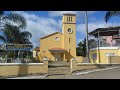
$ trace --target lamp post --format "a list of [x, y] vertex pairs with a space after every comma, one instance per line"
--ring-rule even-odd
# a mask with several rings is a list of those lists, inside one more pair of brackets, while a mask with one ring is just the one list
[[88, 18], [87, 11], [85, 11], [85, 19], [86, 31], [86, 55], [87, 59], [89, 62], [90, 64], [89, 55], [89, 49], [88, 36]]

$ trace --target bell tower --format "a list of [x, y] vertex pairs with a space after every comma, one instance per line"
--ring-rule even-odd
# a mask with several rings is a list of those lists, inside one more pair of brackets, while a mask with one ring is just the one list
[[64, 49], [68, 50], [67, 51], [65, 55], [65, 59], [69, 61], [71, 58], [76, 58], [76, 15], [74, 14], [64, 14], [62, 18], [62, 34], [64, 34], [63, 45], [64, 43], [63, 47], [64, 45]]

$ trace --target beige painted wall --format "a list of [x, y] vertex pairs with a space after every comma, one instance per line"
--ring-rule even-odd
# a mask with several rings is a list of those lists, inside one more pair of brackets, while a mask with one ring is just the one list
[[0, 64], [0, 76], [13, 76], [16, 75], [14, 76], [19, 75], [36, 74], [47, 74], [48, 72], [48, 61], [43, 61], [43, 63], [35, 63], [31, 64], [33, 63], [29, 64], [17, 64], [13, 63], [15, 64], [10, 63], [8, 64], [9, 63], [5, 64]]
[[96, 63], [78, 63], [76, 59], [71, 59], [70, 62], [70, 69], [71, 73], [75, 71], [81, 70], [85, 70], [94, 69], [101, 68], [102, 69], [109, 66], [120, 66], [120, 56], [115, 56], [113, 57], [109, 57], [108, 60], [110, 61], [111, 59], [111, 63], [107, 64], [109, 63], [104, 64], [106, 63], [101, 64], [103, 63], [94, 64]]
[[[67, 51], [65, 56], [68, 61], [70, 61], [71, 58], [76, 58], [76, 16], [74, 16], [64, 15], [62, 21], [63, 22], [62, 25], [62, 33], [64, 34], [63, 38], [64, 36], [64, 49], [68, 50]], [[71, 22], [67, 21], [67, 17], [72, 17], [72, 22], [70, 21]], [[73, 32], [71, 33], [68, 32], [68, 29], [71, 28]], [[70, 41], [69, 43], [69, 39], [70, 37]], [[69, 50], [70, 48], [70, 52], [69, 54]]]
[[81, 56], [76, 56], [77, 63], [78, 62], [83, 62], [83, 57]]
[[94, 64], [86, 64], [82, 63], [84, 64], [80, 63], [79, 63], [75, 60], [71, 60], [71, 64], [70, 68], [71, 74], [73, 71], [82, 70], [94, 69], [99, 68]]
[[[41, 59], [40, 52], [33, 50], [33, 58], [36, 60], [40, 60]], [[39, 55], [36, 55], [37, 54]]]
[[120, 56], [109, 56], [108, 59], [109, 63], [113, 64], [112, 63], [120, 64]]
[[[45, 54], [45, 57], [46, 55], [48, 59], [53, 61], [55, 59], [53, 54], [51, 53], [50, 53], [49, 49], [54, 48], [63, 48], [63, 35], [59, 33], [58, 33], [56, 34], [55, 34], [46, 38], [42, 39], [40, 39], [40, 44], [41, 42], [40, 47], [40, 49], [41, 53], [40, 51], [41, 61], [43, 59], [44, 55], [44, 53], [41, 51], [46, 51]], [[60, 41], [55, 41], [55, 37], [60, 37]]]
[[[76, 58], [76, 15], [72, 15], [68, 14], [69, 15], [63, 15], [62, 22], [62, 34], [60, 33], [56, 33], [48, 36], [44, 38], [41, 38], [40, 41], [40, 60], [42, 60], [44, 56], [44, 53], [41, 51], [46, 51], [45, 54], [49, 60], [53, 61], [55, 60], [54, 53], [50, 53], [49, 49], [54, 48], [62, 48], [68, 51], [65, 52], [65, 61], [68, 60], [66, 61], [70, 61], [71, 58]], [[55, 41], [55, 37], [60, 37], [60, 41]], [[68, 28], [71, 28], [73, 32], [71, 33], [68, 32]], [[67, 18], [70, 17], [72, 18], [72, 21], [67, 21]], [[63, 60], [63, 56], [61, 56], [62, 58]], [[70, 43], [69, 41], [70, 39]]]
[[[100, 48], [99, 53], [97, 49], [95, 50], [90, 50], [90, 59], [91, 63], [99, 63], [99, 62], [104, 64], [108, 64], [109, 63], [107, 58], [106, 55], [108, 53], [115, 53], [115, 54], [117, 57], [120, 53], [119, 54], [119, 49], [101, 49]], [[97, 53], [97, 59], [95, 60], [93, 60], [92, 55], [94, 54]]]

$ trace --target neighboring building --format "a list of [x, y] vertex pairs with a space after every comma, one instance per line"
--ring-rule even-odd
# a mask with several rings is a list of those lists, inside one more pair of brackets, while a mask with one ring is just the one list
[[[120, 56], [119, 58], [120, 54], [120, 35], [119, 37], [120, 33], [120, 26], [116, 26], [118, 27], [101, 28], [99, 28], [89, 33], [89, 35], [94, 36], [96, 39], [97, 37], [96, 45], [97, 43], [97, 46], [93, 48], [94, 47], [90, 48], [89, 52], [90, 54], [90, 62], [93, 63], [98, 63], [107, 64], [111, 63], [109, 59], [107, 58], [109, 57], [113, 57], [111, 56], [116, 57], [117, 57], [117, 59], [112, 61], [112, 63], [116, 62], [120, 62]], [[115, 61], [117, 60], [119, 59], [119, 61]]]
[[33, 54], [33, 59], [34, 57], [37, 61], [38, 58], [39, 61], [40, 57], [39, 59], [40, 49], [40, 47], [36, 47], [35, 49], [34, 47]]
[[62, 33], [58, 32], [56, 32], [52, 34], [48, 35], [44, 37], [40, 38], [40, 51], [39, 56], [41, 61], [44, 57], [47, 57], [49, 60], [54, 61], [60, 61], [58, 60], [66, 61], [70, 61], [71, 58], [76, 58], [76, 15], [74, 14], [64, 14], [62, 18]]

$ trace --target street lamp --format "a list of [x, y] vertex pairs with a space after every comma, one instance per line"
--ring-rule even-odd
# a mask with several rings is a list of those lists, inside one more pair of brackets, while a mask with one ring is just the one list
[[87, 59], [89, 62], [90, 64], [89, 55], [89, 49], [88, 36], [88, 18], [87, 11], [85, 11], [85, 19], [86, 31], [86, 55]]

